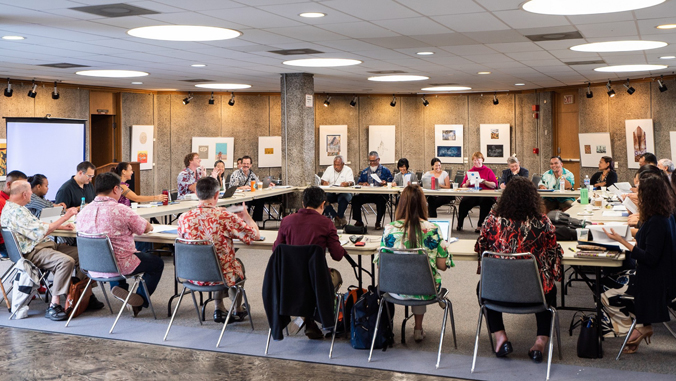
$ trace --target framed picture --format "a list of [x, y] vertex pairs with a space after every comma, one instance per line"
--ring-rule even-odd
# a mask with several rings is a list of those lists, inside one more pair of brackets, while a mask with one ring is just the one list
[[463, 152], [464, 142], [463, 125], [453, 125], [439, 124], [435, 126], [435, 156], [440, 159], [442, 163], [463, 163]]
[[140, 170], [148, 170], [153, 169], [153, 162], [154, 132], [154, 125], [131, 125], [131, 154], [130, 161], [136, 161], [140, 163]]
[[258, 168], [271, 167], [282, 167], [281, 145], [282, 146], [281, 136], [271, 136], [269, 137], [259, 137], [258, 150]]
[[485, 157], [485, 163], [495, 163], [506, 164], [506, 160], [511, 154], [511, 147], [510, 124], [480, 124], [480, 143], [481, 151]]
[[581, 160], [581, 166], [584, 167], [597, 168], [600, 159], [604, 156], [612, 156], [610, 133], [580, 133], [579, 136], [580, 154]]
[[225, 164], [225, 168], [233, 168], [233, 163], [236, 163], [233, 157], [234, 153], [234, 138], [230, 137], [192, 137], [192, 152], [198, 153], [204, 167], [210, 169], [214, 167], [214, 163], [218, 160], [222, 160]]
[[319, 130], [319, 165], [324, 166], [333, 165], [333, 160], [337, 155], [341, 155], [345, 158], [344, 161], [348, 161], [347, 151], [348, 147], [347, 132], [347, 125], [320, 125]]
[[7, 168], [7, 152], [6, 139], [0, 139], [0, 181], [4, 181], [6, 180]]
[[639, 120], [625, 120], [626, 136], [627, 150], [628, 168], [639, 169], [639, 159], [642, 154], [649, 152], [654, 153], [654, 142], [653, 123], [652, 119], [643, 119]]
[[395, 138], [396, 130], [394, 125], [373, 125], [369, 127], [369, 143], [368, 141], [369, 152], [374, 151], [378, 152], [381, 164], [392, 164], [397, 162], [395, 154], [395, 146], [396, 140]]

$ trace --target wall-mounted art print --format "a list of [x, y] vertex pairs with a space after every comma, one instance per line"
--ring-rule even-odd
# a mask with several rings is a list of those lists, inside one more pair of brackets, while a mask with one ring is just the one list
[[381, 164], [392, 164], [397, 162], [395, 155], [395, 144], [396, 140], [395, 138], [396, 130], [394, 125], [374, 125], [369, 127], [369, 143], [368, 141], [369, 152], [374, 151], [378, 152]]
[[271, 167], [282, 167], [282, 160], [281, 149], [282, 143], [281, 136], [270, 136], [266, 137], [259, 137], [258, 152], [258, 168]]
[[627, 148], [628, 168], [639, 168], [639, 160], [641, 155], [647, 152], [654, 153], [654, 140], [653, 123], [652, 119], [642, 119], [640, 120], [625, 120], [626, 136]]
[[214, 151], [216, 156], [215, 159], [216, 161], [220, 160], [225, 162], [228, 158], [228, 151], [227, 147], [228, 143], [216, 143], [215, 145], [215, 149]]
[[463, 125], [447, 125], [437, 124], [435, 127], [435, 147], [436, 157], [438, 157], [442, 163], [463, 163]]
[[225, 168], [233, 168], [234, 142], [234, 138], [230, 137], [192, 137], [192, 152], [198, 153], [200, 157], [202, 166], [209, 169], [214, 168], [214, 164], [217, 160], [221, 160], [225, 163]]
[[0, 181], [4, 181], [6, 180], [7, 168], [7, 152], [6, 139], [0, 139]]
[[347, 125], [320, 125], [319, 130], [319, 164], [322, 166], [332, 165], [336, 155], [343, 155], [345, 163], [349, 160], [347, 156], [348, 149], [347, 130]]
[[493, 163], [506, 164], [506, 160], [511, 154], [511, 145], [510, 124], [480, 124], [480, 143], [481, 151], [485, 157], [485, 163]]
[[597, 167], [602, 156], [612, 156], [611, 142], [609, 133], [579, 133], [579, 140], [581, 164], [582, 167], [589, 167], [593, 168]]
[[131, 125], [131, 156], [130, 161], [135, 161], [140, 163], [140, 170], [148, 170], [153, 169], [153, 158], [154, 136], [154, 125]]

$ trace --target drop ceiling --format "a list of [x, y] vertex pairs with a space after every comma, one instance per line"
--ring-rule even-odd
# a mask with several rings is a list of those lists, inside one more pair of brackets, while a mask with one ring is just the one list
[[[0, 40], [0, 77], [54, 81], [76, 84], [159, 90], [196, 91], [191, 79], [203, 79], [213, 82], [244, 83], [252, 85], [249, 92], [279, 92], [280, 73], [310, 72], [315, 74], [315, 92], [368, 93], [415, 93], [432, 84], [455, 84], [472, 87], [476, 92], [532, 89], [625, 79], [627, 74], [596, 73], [593, 69], [604, 64], [566, 65], [567, 62], [604, 61], [609, 65], [632, 64], [671, 64], [659, 56], [676, 55], [676, 30], [657, 30], [656, 25], [676, 22], [676, 0], [669, 0], [658, 6], [630, 12], [584, 16], [551, 16], [531, 14], [520, 9], [523, 0], [243, 0], [148, 0], [123, 2], [158, 13], [135, 16], [105, 17], [70, 9], [116, 3], [109, 0], [0, 0], [0, 35], [19, 35], [27, 38], [21, 41]], [[167, 24], [205, 25], [235, 29], [244, 33], [238, 39], [211, 42], [173, 42], [138, 39], [125, 33], [131, 28]], [[643, 52], [603, 53], [580, 53], [568, 49], [582, 43], [627, 39], [659, 40], [669, 43], [667, 47]], [[85, 65], [92, 69], [123, 69], [150, 72], [141, 85], [131, 85], [132, 79], [85, 78], [74, 74], [77, 69], [43, 66], [55, 63]], [[283, 60], [310, 57], [349, 58], [363, 61], [362, 65], [340, 68], [299, 68], [282, 65]], [[373, 71], [393, 71], [430, 77], [425, 82], [381, 83], [366, 81]], [[525, 36], [548, 34], [570, 34], [578, 31], [583, 38], [534, 42]], [[282, 56], [272, 51], [310, 49], [323, 53]], [[670, 68], [658, 72], [632, 73], [631, 78], [673, 73]], [[301, 18], [301, 12], [324, 12], [324, 18]], [[434, 51], [434, 56], [418, 56], [419, 51]], [[477, 75], [478, 71], [491, 71], [491, 75]], [[208, 65], [200, 68], [189, 66], [197, 63]]]

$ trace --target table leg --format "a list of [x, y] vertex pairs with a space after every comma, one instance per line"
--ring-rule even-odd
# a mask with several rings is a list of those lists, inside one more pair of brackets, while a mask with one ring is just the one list
[[362, 279], [363, 281], [362, 266], [362, 256], [360, 255], [358, 255], [358, 265], [359, 269], [358, 274], [358, 286], [360, 290], [364, 287], [362, 287], [363, 284]]
[[603, 350], [602, 346], [603, 340], [601, 325], [602, 313], [601, 286], [601, 269], [599, 266], [595, 266], [595, 273], [596, 278], [595, 287], [596, 308], [597, 320], [597, 332], [599, 343], [599, 357], [602, 358], [603, 356]]

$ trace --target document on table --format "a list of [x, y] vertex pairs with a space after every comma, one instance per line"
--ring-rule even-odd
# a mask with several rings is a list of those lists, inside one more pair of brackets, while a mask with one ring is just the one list
[[372, 175], [371, 173], [371, 176], [376, 182], [380, 184], [382, 181], [377, 174], [373, 173]]
[[607, 217], [627, 217], [628, 215], [628, 213], [627, 212], [617, 211], [611, 210], [613, 211], [603, 211], [602, 216]]
[[160, 233], [173, 234], [177, 234], [177, 226], [173, 225], [153, 225], [153, 230], [149, 233]]
[[629, 197], [627, 197], [623, 202], [623, 204], [628, 211], [632, 213], [637, 213], [638, 211], [637, 207]]
[[614, 211], [627, 212], [627, 210], [626, 206], [622, 205], [616, 205], [611, 209]]
[[627, 182], [619, 182], [621, 183], [616, 183], [607, 188], [608, 190], [619, 197], [624, 194], [631, 193], [631, 184]]

